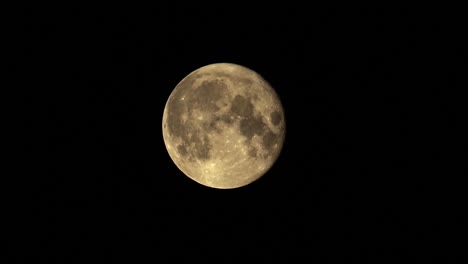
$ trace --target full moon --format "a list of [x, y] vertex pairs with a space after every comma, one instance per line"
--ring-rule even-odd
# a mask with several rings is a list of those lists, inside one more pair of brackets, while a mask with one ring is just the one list
[[189, 178], [205, 186], [221, 189], [231, 189], [248, 185], [263, 176], [275, 163], [282, 149], [285, 137], [285, 121], [283, 108], [277, 93], [263, 77], [251, 69], [236, 64], [226, 63], [215, 63], [197, 69], [189, 74], [179, 82], [170, 95], [164, 109], [162, 126], [165, 145], [170, 156], [177, 167]]

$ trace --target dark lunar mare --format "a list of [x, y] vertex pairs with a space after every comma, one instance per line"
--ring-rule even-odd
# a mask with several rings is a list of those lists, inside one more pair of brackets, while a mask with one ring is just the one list
[[245, 86], [249, 86], [253, 84], [253, 80], [250, 78], [243, 77], [238, 75], [237, 76], [233, 76], [220, 71], [217, 71], [213, 72], [214, 77], [215, 76], [222, 79], [229, 79], [234, 82], [235, 85]]
[[257, 155], [257, 149], [255, 147], [251, 147], [250, 146], [249, 151], [248, 153], [250, 157], [255, 158]]
[[182, 103], [180, 99], [185, 91], [186, 87], [190, 87], [194, 81], [194, 76], [189, 76], [180, 83], [178, 87], [174, 90], [172, 95], [170, 97], [168, 102], [166, 111], [167, 115], [167, 121], [168, 130], [171, 136], [180, 138], [187, 134], [186, 128], [181, 118], [183, 113], [187, 111], [185, 103]]
[[228, 89], [225, 83], [218, 80], [209, 80], [207, 81], [203, 81], [200, 86], [195, 88], [194, 91], [190, 94], [187, 104], [195, 109], [211, 113], [215, 113], [221, 109], [215, 103], [222, 98], [226, 93]]
[[273, 125], [277, 126], [278, 125], [281, 123], [282, 117], [281, 119], [281, 114], [277, 111], [273, 111], [270, 115], [271, 120]]
[[[201, 160], [206, 160], [210, 159], [209, 152], [212, 146], [207, 135], [197, 127], [191, 127], [189, 123], [185, 123], [181, 118], [183, 113], [187, 113], [190, 120], [190, 114], [195, 110], [211, 114], [215, 114], [220, 110], [216, 103], [219, 100], [226, 94], [228, 89], [225, 83], [215, 79], [203, 81], [199, 86], [194, 87], [194, 81], [202, 76], [198, 74], [192, 74], [183, 80], [174, 91], [168, 103], [167, 116], [167, 123], [170, 136], [179, 138], [183, 143], [177, 146], [177, 150], [179, 154], [192, 160], [196, 159]], [[215, 129], [214, 123], [207, 123], [200, 126], [209, 129]], [[227, 122], [233, 121], [228, 119]], [[184, 96], [184, 100], [180, 99]], [[193, 150], [191, 153], [189, 149]]]
[[[262, 116], [254, 116], [254, 106], [252, 102], [244, 97], [237, 94], [232, 103], [231, 108], [231, 112], [237, 115], [241, 118], [240, 125], [240, 131], [242, 135], [246, 137], [249, 142], [254, 135], [262, 136], [263, 147], [270, 153], [275, 143], [280, 142], [281, 136], [276, 134], [270, 130], [261, 117]], [[281, 119], [281, 115], [277, 112], [273, 112], [271, 117], [273, 118], [272, 122], [276, 125], [278, 125]], [[256, 151], [251, 150], [250, 156], [256, 156]]]

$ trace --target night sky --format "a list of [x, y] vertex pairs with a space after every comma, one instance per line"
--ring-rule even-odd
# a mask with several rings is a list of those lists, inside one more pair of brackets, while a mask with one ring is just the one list
[[[178, 5], [174, 2], [166, 6], [52, 7], [23, 7], [14, 21], [16, 59], [10, 67], [16, 79], [15, 87], [21, 94], [21, 161], [7, 197], [11, 236], [7, 243], [10, 256], [17, 260], [39, 259], [45, 263], [82, 263], [86, 260], [96, 259], [112, 263], [133, 263], [142, 261], [165, 263], [164, 258], [194, 260], [194, 255], [203, 259], [249, 261], [253, 255], [266, 261], [279, 260], [283, 263], [401, 263], [404, 259], [437, 260], [450, 263], [463, 259], [461, 244], [450, 244], [462, 237], [464, 187], [460, 178], [466, 175], [467, 153], [463, 90], [466, 86], [467, 49], [458, 26], [462, 24], [458, 16], [449, 12], [391, 8], [265, 5], [261, 9], [235, 3], [220, 2], [217, 6]], [[286, 137], [283, 151], [270, 171], [259, 180], [242, 188], [227, 190], [212, 189], [196, 183], [184, 175], [170, 159], [162, 137], [162, 115], [168, 97], [179, 81], [195, 69], [216, 62], [236, 63], [251, 68], [263, 76], [275, 89], [284, 107], [286, 120]]]

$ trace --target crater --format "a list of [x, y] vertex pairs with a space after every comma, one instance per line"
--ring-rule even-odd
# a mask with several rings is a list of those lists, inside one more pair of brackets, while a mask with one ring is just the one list
[[188, 152], [185, 146], [183, 145], [178, 145], [177, 148], [178, 153], [183, 156], [187, 156], [188, 154]]
[[282, 118], [281, 115], [278, 111], [273, 111], [270, 115], [271, 120], [272, 124], [276, 126], [280, 124]]

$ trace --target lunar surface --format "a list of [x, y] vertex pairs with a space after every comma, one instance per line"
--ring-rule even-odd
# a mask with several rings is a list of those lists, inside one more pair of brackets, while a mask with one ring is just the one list
[[241, 187], [251, 183], [262, 176], [270, 169], [277, 159], [282, 149], [285, 137], [285, 121], [283, 108], [278, 96], [270, 84], [257, 73], [243, 66], [227, 63], [217, 63], [202, 67], [192, 72], [179, 82], [169, 97], [163, 113], [163, 137], [168, 153], [175, 164], [186, 176], [203, 185], [214, 188], [223, 189], [231, 189]]

